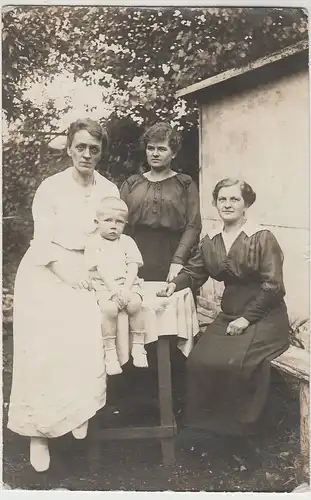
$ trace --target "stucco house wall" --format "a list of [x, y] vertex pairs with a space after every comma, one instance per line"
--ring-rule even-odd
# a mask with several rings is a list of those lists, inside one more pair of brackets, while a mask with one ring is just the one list
[[201, 104], [201, 154], [200, 187], [203, 222], [203, 232], [207, 232], [217, 218], [216, 210], [212, 206], [212, 188], [220, 179], [230, 176], [243, 179], [250, 183], [257, 194], [257, 201], [249, 211], [249, 216], [275, 233], [284, 252], [284, 276], [289, 310], [293, 315], [308, 316], [309, 310], [309, 184], [309, 97], [308, 74], [306, 70], [271, 81], [252, 89], [232, 95], [224, 96], [215, 101]]
[[[286, 300], [291, 318], [309, 318], [309, 187], [310, 183], [309, 172], [309, 87], [308, 68], [305, 62], [296, 64], [296, 59], [292, 57], [287, 60], [272, 64], [263, 70], [250, 71], [247, 78], [239, 76], [230, 81], [208, 88], [203, 88], [198, 92], [194, 91], [192, 98], [198, 99], [200, 110], [200, 192], [203, 223], [203, 234], [215, 225], [217, 218], [217, 211], [212, 205], [212, 190], [217, 181], [227, 176], [240, 178], [251, 184], [257, 195], [257, 200], [249, 212], [249, 217], [273, 231], [284, 251], [284, 279], [287, 292]], [[211, 298], [222, 293], [222, 285], [210, 282], [201, 289], [203, 297]]]

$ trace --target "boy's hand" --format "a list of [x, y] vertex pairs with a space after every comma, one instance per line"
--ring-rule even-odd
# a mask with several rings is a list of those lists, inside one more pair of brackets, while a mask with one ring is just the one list
[[113, 290], [113, 294], [112, 299], [117, 305], [119, 310], [121, 310], [125, 308], [130, 300], [130, 290], [124, 287], [120, 288], [121, 287], [117, 287], [117, 289]]
[[122, 287], [119, 291], [119, 295], [118, 293], [120, 299], [124, 305], [125, 308], [128, 304], [131, 298], [131, 290], [126, 287]]
[[111, 298], [117, 305], [119, 310], [123, 309], [124, 307], [124, 305], [121, 297], [119, 291], [120, 293], [120, 289], [118, 286], [114, 286], [114, 287], [110, 289], [111, 293], [112, 293]]
[[115, 293], [111, 298], [116, 304], [120, 312], [123, 308], [124, 309], [125, 306], [122, 299], [119, 294], [120, 293]]
[[119, 310], [119, 311], [123, 311], [121, 310], [124, 309], [125, 306], [122, 299], [119, 296], [119, 294], [117, 295], [118, 294], [112, 296], [114, 297], [110, 298], [116, 303]]

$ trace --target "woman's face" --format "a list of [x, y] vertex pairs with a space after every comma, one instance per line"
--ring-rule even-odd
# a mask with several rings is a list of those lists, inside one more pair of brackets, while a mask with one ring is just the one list
[[167, 140], [165, 141], [158, 141], [160, 142], [154, 141], [148, 142], [146, 149], [146, 154], [148, 163], [151, 169], [158, 171], [164, 170], [167, 168], [169, 168], [172, 160], [176, 155], [172, 150]]
[[72, 158], [74, 168], [75, 168], [82, 174], [93, 173], [96, 166], [101, 157], [102, 147], [101, 140], [94, 137], [86, 130], [79, 130], [74, 136], [71, 146], [67, 148], [68, 155]]
[[220, 189], [216, 203], [216, 207], [220, 216], [224, 222], [233, 223], [241, 221], [245, 215], [247, 208], [241, 193], [241, 189], [239, 184], [228, 187], [224, 187]]

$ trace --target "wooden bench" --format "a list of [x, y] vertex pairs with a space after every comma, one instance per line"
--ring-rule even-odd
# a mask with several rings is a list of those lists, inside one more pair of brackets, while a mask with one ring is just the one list
[[310, 359], [309, 352], [305, 349], [293, 346], [290, 346], [288, 350], [272, 361], [271, 364], [280, 371], [292, 377], [299, 382], [300, 388], [300, 439], [301, 455], [309, 461], [309, 391]]

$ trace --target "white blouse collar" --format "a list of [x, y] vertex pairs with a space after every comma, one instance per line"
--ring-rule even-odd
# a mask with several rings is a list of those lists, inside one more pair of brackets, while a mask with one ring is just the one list
[[[64, 173], [66, 173], [70, 183], [71, 182], [75, 185], [77, 184], [75, 181], [73, 176], [74, 168], [75, 167], [71, 166], [64, 170]], [[101, 175], [95, 170], [94, 171], [94, 184], [96, 184], [96, 182]]]
[[[265, 229], [264, 227], [258, 224], [251, 220], [247, 220], [241, 228], [240, 227], [239, 233], [243, 232], [249, 237], [256, 233]], [[211, 229], [212, 230], [208, 231], [208, 235], [211, 239], [218, 234], [221, 234], [223, 231], [223, 224], [219, 222], [220, 223], [217, 223], [216, 227]]]

